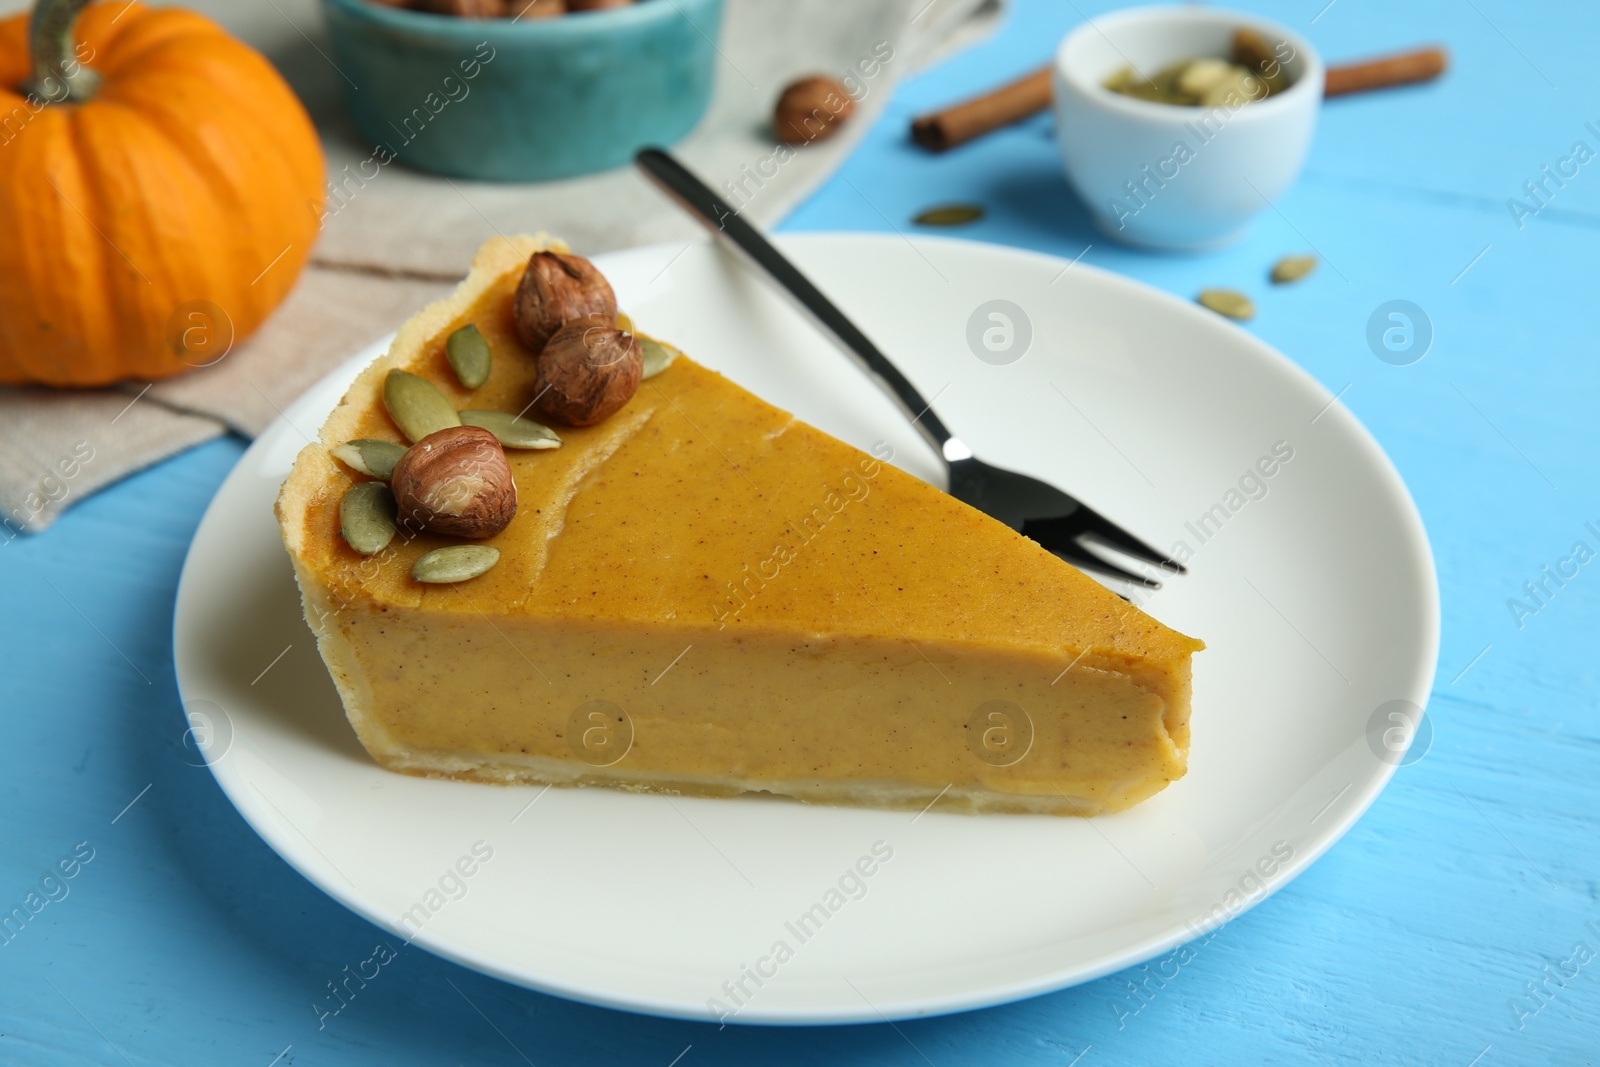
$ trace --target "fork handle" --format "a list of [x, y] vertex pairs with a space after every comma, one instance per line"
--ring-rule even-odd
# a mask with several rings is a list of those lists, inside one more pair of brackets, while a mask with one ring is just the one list
[[657, 185], [742, 257], [764, 271], [883, 389], [947, 464], [972, 455], [949, 431], [915, 387], [825, 295], [735, 210], [663, 149], [646, 147], [635, 155], [636, 165]]

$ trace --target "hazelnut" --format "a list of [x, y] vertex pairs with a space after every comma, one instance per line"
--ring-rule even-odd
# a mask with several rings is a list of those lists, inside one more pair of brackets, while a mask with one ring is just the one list
[[502, 446], [490, 431], [474, 426], [456, 426], [436, 431], [413, 444], [394, 466], [390, 481], [401, 525], [458, 537], [480, 539], [499, 533], [512, 521], [517, 509], [516, 488]]
[[410, 6], [415, 10], [436, 14], [465, 18], [496, 18], [503, 17], [505, 13], [505, 0], [411, 0]]
[[513, 19], [530, 20], [558, 17], [566, 13], [567, 9], [566, 0], [509, 0], [505, 14]]
[[566, 322], [598, 314], [614, 319], [618, 308], [615, 294], [603, 275], [588, 260], [578, 256], [544, 251], [533, 253], [515, 295], [514, 314], [518, 334], [524, 343], [536, 353], [540, 352], [549, 340]]
[[535, 409], [553, 420], [577, 427], [599, 423], [622, 407], [635, 394], [643, 374], [642, 348], [634, 334], [616, 328], [613, 315], [596, 315], [566, 323], [550, 338], [538, 358]]
[[815, 75], [793, 81], [781, 94], [776, 105], [773, 123], [777, 137], [789, 144], [803, 144], [826, 139], [853, 114], [855, 103], [844, 86], [830, 77]]

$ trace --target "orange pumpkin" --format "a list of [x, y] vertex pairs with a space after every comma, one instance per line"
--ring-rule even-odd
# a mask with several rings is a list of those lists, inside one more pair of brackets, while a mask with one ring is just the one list
[[307, 260], [319, 228], [325, 174], [320, 145], [308, 116], [286, 83], [262, 56], [195, 12], [114, 1], [83, 8], [86, 0], [39, 0], [30, 43], [28, 15], [0, 20], [0, 383], [90, 387], [128, 378], [159, 379], [214, 361], [255, 329], [286, 296]]

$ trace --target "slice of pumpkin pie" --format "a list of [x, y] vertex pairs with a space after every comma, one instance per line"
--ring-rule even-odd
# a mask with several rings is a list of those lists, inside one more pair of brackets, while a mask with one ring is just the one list
[[1013, 530], [927, 484], [800, 421], [665, 345], [633, 334], [595, 269], [557, 244], [524, 238], [488, 242], [455, 295], [420, 312], [355, 383], [285, 481], [276, 509], [311, 625], [356, 734], [375, 760], [392, 771], [503, 783], [549, 783], [711, 796], [766, 792], [817, 802], [969, 811], [1092, 814], [1130, 807], [1186, 773], [1192, 653], [1204, 646], [1151, 618]]

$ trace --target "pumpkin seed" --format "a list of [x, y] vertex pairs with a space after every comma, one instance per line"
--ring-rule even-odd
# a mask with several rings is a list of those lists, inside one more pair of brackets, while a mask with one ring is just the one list
[[1230, 67], [1230, 73], [1207, 88], [1199, 97], [1199, 107], [1238, 107], [1250, 101], [1262, 99], [1266, 96], [1266, 87], [1260, 79], [1242, 68]]
[[1178, 80], [1191, 61], [1183, 60], [1161, 69], [1149, 76], [1131, 67], [1126, 67], [1104, 82], [1104, 87], [1112, 91], [1147, 101], [1183, 106], [1192, 106], [1198, 99], [1195, 95], [1183, 92], [1178, 87]]
[[556, 433], [547, 427], [523, 417], [503, 412], [483, 410], [467, 410], [459, 413], [463, 424], [483, 428], [494, 434], [503, 447], [517, 449], [550, 449], [560, 447], [562, 442]]
[[1272, 267], [1271, 280], [1276, 284], [1284, 284], [1296, 282], [1313, 272], [1319, 262], [1315, 255], [1284, 256]]
[[927, 226], [956, 226], [968, 224], [981, 219], [986, 211], [981, 205], [962, 203], [943, 205], [928, 209], [920, 213], [912, 219], [915, 224]]
[[492, 366], [492, 356], [488, 343], [475, 324], [469, 324], [453, 332], [446, 342], [447, 359], [457, 378], [465, 388], [474, 390], [482, 386], [489, 378]]
[[1196, 297], [1197, 303], [1229, 318], [1243, 321], [1253, 318], [1255, 311], [1253, 303], [1246, 295], [1231, 289], [1214, 288], [1202, 290]]
[[1183, 67], [1176, 77], [1175, 84], [1178, 91], [1195, 96], [1201, 96], [1214, 86], [1233, 77], [1236, 68], [1226, 60], [1211, 58], [1202, 58], [1191, 61]]
[[437, 549], [425, 554], [414, 563], [411, 574], [415, 581], [432, 584], [454, 583], [472, 579], [482, 575], [495, 566], [501, 556], [499, 550], [491, 546], [481, 545], [458, 545]]
[[388, 373], [384, 384], [383, 397], [386, 409], [401, 432], [413, 443], [438, 430], [460, 425], [460, 419], [447, 397], [434, 384], [419, 376], [402, 370], [393, 370]]
[[406, 451], [406, 447], [397, 443], [383, 440], [366, 438], [352, 440], [329, 450], [333, 456], [363, 474], [384, 481], [388, 481], [396, 464]]
[[674, 347], [652, 339], [640, 336], [643, 365], [642, 380], [651, 378], [666, 370], [681, 353]]
[[386, 548], [395, 534], [396, 502], [388, 486], [378, 481], [367, 481], [352, 486], [342, 498], [339, 511], [341, 537], [357, 552], [370, 556]]

